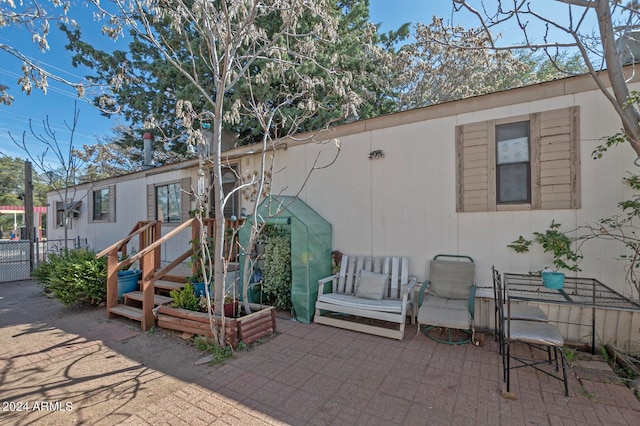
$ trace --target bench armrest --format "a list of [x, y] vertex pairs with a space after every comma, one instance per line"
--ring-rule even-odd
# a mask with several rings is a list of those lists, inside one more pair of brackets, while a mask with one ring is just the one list
[[319, 296], [325, 293], [324, 290], [325, 284], [329, 282], [332, 282], [332, 291], [335, 292], [336, 284], [337, 284], [338, 274], [334, 274], [334, 275], [318, 280], [318, 294]]
[[407, 309], [411, 309], [410, 315], [411, 319], [411, 323], [414, 324], [417, 313], [415, 301], [415, 297], [413, 289], [417, 283], [417, 277], [408, 276], [408, 283], [402, 286], [401, 288], [402, 310], [401, 314], [403, 319], [408, 314]]
[[402, 295], [406, 294], [410, 294], [411, 291], [417, 282], [417, 278], [415, 277], [409, 277], [409, 282], [403, 286], [401, 288], [401, 293]]

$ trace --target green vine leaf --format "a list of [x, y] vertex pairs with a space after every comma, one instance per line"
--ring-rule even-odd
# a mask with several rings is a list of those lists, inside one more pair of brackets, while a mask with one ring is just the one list
[[291, 297], [291, 248], [290, 235], [282, 232], [278, 233], [270, 231], [266, 233], [269, 235], [268, 242], [265, 247], [264, 260], [264, 274], [263, 291], [266, 298], [276, 309], [283, 310], [290, 310], [292, 306]]

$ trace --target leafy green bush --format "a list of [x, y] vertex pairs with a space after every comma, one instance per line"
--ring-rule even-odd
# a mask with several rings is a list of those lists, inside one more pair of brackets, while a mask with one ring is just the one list
[[37, 267], [32, 271], [32, 275], [41, 285], [45, 290], [45, 292], [50, 292], [47, 285], [48, 281], [48, 277], [51, 275], [53, 268], [52, 266], [54, 262], [52, 260], [58, 255], [52, 254], [48, 256], [47, 261], [40, 262]]
[[195, 311], [198, 311], [199, 307], [199, 299], [196, 295], [193, 286], [188, 283], [180, 290], [170, 290], [170, 296], [173, 300], [172, 305], [173, 307]]
[[78, 303], [82, 304], [97, 305], [104, 301], [106, 297], [106, 258], [96, 258], [95, 252], [85, 249], [64, 250], [59, 253], [49, 255], [47, 261], [41, 264], [34, 272], [34, 276], [41, 284], [46, 292], [51, 294], [66, 305], [70, 306]]
[[282, 235], [270, 236], [265, 248], [264, 259], [264, 275], [263, 290], [266, 300], [277, 309], [284, 310], [290, 310], [292, 306], [291, 297], [291, 256], [290, 237], [287, 233]]

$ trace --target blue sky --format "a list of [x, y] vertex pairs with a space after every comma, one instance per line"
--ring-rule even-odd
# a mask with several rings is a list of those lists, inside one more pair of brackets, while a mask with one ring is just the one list
[[[66, 85], [50, 80], [46, 95], [35, 87], [29, 95], [23, 94], [16, 81], [21, 74], [21, 61], [4, 52], [0, 52], [0, 83], [9, 86], [9, 93], [14, 97], [14, 101], [10, 106], [0, 105], [0, 153], [13, 157], [26, 158], [25, 153], [15, 146], [8, 135], [9, 131], [17, 139], [22, 140], [22, 135], [26, 130], [26, 141], [33, 155], [41, 155], [44, 151], [44, 146], [35, 140], [29, 129], [29, 119], [33, 123], [35, 131], [42, 134], [43, 130], [42, 123], [47, 118], [63, 149], [68, 149], [71, 136], [66, 124], [72, 125], [74, 110], [74, 103], [78, 102], [79, 118], [73, 141], [74, 146], [80, 147], [84, 144], [94, 144], [101, 138], [109, 134], [117, 119], [102, 117], [96, 109], [84, 100], [78, 98], [74, 89]], [[64, 48], [66, 37], [52, 24], [52, 29], [48, 38], [50, 49], [43, 54], [31, 41], [31, 35], [22, 29], [11, 27], [0, 29], [0, 42], [16, 47], [27, 56], [35, 58], [51, 72], [67, 80], [74, 82], [79, 81], [91, 71], [84, 69], [77, 69], [71, 66], [71, 53]], [[92, 35], [92, 42], [102, 49], [115, 48], [126, 49], [126, 43], [117, 43], [100, 34], [98, 26], [92, 22], [91, 9], [78, 7], [80, 14], [71, 15], [80, 23], [83, 33], [88, 32]]]
[[[27, 141], [34, 154], [41, 154], [44, 150], [41, 144], [35, 141], [29, 130], [29, 119], [41, 131], [42, 121], [48, 117], [62, 145], [68, 147], [70, 136], [64, 121], [72, 122], [74, 102], [77, 98], [73, 88], [51, 81], [46, 96], [39, 90], [34, 89], [30, 95], [22, 94], [16, 83], [20, 72], [21, 62], [2, 51], [0, 55], [0, 82], [10, 87], [10, 92], [14, 97], [14, 103], [9, 106], [0, 105], [0, 152], [10, 156], [24, 158], [25, 154], [15, 146], [8, 136], [8, 131], [20, 140], [25, 130]], [[399, 0], [392, 2], [388, 0], [371, 0], [371, 21], [377, 23], [381, 23], [383, 30], [393, 29], [408, 21], [417, 21], [428, 22], [434, 14], [450, 13], [451, 7], [449, 1]], [[36, 57], [50, 69], [63, 77], [76, 82], [88, 73], [81, 69], [74, 69], [70, 63], [70, 53], [63, 49], [66, 39], [54, 28], [49, 38], [50, 50], [43, 55], [31, 44], [29, 35], [24, 31], [13, 28], [0, 29], [0, 42], [26, 49], [29, 55]], [[95, 144], [98, 140], [110, 134], [111, 127], [117, 123], [118, 118], [114, 116], [110, 118], [102, 117], [96, 109], [82, 100], [78, 100], [79, 118], [78, 128], [75, 134], [74, 145]], [[92, 38], [93, 43], [99, 43], [102, 48], [112, 47], [122, 49], [127, 48], [123, 43], [114, 42], [97, 33]], [[91, 25], [91, 10], [84, 9], [79, 20], [84, 34]]]
[[[63, 147], [67, 148], [70, 136], [65, 124], [65, 120], [70, 123], [73, 117], [74, 101], [78, 99], [73, 89], [51, 80], [47, 95], [36, 89], [28, 96], [22, 94], [16, 83], [21, 65], [20, 61], [1, 51], [0, 56], [0, 82], [10, 87], [10, 93], [16, 98], [11, 106], [0, 105], [0, 153], [14, 157], [26, 158], [24, 153], [17, 149], [8, 136], [9, 130], [16, 138], [22, 138], [22, 132], [27, 131], [27, 141], [34, 154], [41, 154], [44, 150], [43, 146], [35, 141], [29, 130], [29, 119], [40, 129], [44, 119], [48, 117]], [[381, 23], [383, 32], [397, 28], [404, 22], [430, 22], [433, 15], [443, 17], [447, 22], [451, 17], [451, 2], [447, 0], [434, 1], [430, 0], [370, 0], [371, 22]], [[25, 49], [28, 54], [36, 57], [51, 70], [69, 80], [77, 81], [89, 72], [71, 67], [70, 54], [64, 48], [66, 38], [54, 28], [48, 41], [52, 49], [42, 56], [30, 41], [30, 35], [23, 31], [12, 28], [5, 28], [0, 31], [0, 42]], [[109, 135], [111, 127], [117, 123], [118, 117], [107, 118], [101, 116], [95, 108], [82, 100], [78, 100], [79, 122], [74, 141], [75, 146], [97, 143], [99, 139]], [[91, 41], [103, 49], [113, 48], [126, 49], [126, 41], [114, 42], [98, 33], [98, 25], [91, 23], [91, 9], [84, 9], [80, 17], [74, 16], [80, 23], [85, 36], [90, 29], [96, 33], [91, 36]]]

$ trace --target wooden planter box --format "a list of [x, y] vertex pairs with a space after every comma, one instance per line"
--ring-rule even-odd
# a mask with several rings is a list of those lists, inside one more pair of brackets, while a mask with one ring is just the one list
[[[252, 313], [248, 315], [237, 318], [225, 318], [225, 337], [227, 342], [235, 349], [240, 341], [246, 344], [251, 344], [260, 338], [268, 335], [276, 331], [275, 310], [273, 307], [267, 307]], [[204, 336], [213, 337], [209, 321], [209, 316], [205, 313], [186, 310], [163, 305], [159, 307], [158, 311], [157, 324], [159, 327]], [[218, 325], [221, 319], [219, 316], [214, 316]]]

